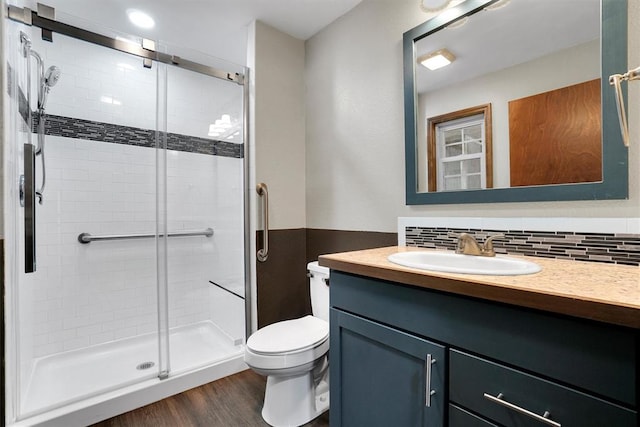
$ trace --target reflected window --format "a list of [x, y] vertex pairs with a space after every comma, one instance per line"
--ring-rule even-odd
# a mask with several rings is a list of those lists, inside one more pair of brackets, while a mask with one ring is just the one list
[[428, 145], [429, 191], [448, 191], [492, 188], [491, 146], [491, 123], [490, 104], [476, 107], [428, 119], [429, 132]]

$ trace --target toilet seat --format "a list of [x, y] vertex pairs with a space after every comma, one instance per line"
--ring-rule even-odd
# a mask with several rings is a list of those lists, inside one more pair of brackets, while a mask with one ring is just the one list
[[253, 368], [259, 371], [278, 370], [299, 367], [313, 362], [326, 354], [329, 349], [329, 324], [323, 320], [309, 315], [302, 318], [275, 323], [259, 330], [250, 336], [246, 343], [245, 356], [245, 362]]
[[257, 331], [249, 337], [246, 345], [252, 352], [260, 354], [278, 354], [302, 351], [312, 347], [316, 346], [328, 338], [329, 332], [329, 326], [327, 322], [321, 319], [308, 315], [301, 318], [278, 322], [267, 326]]

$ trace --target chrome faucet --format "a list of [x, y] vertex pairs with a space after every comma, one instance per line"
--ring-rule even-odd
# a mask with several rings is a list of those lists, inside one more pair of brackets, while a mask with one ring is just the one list
[[493, 240], [504, 237], [504, 235], [500, 234], [491, 236], [486, 239], [482, 247], [479, 244], [474, 237], [467, 233], [461, 233], [458, 237], [457, 244], [455, 252], [458, 254], [494, 257], [496, 254], [493, 245]]

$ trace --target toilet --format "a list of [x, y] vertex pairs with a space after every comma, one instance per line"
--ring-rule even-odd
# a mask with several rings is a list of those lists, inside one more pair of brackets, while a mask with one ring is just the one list
[[329, 269], [318, 265], [317, 261], [307, 264], [313, 314], [296, 319], [278, 322], [260, 329], [250, 336], [246, 344], [244, 360], [256, 373], [267, 376], [267, 382], [262, 413], [263, 419], [270, 425], [276, 427], [300, 426], [310, 421], [329, 409], [328, 359], [329, 341]]

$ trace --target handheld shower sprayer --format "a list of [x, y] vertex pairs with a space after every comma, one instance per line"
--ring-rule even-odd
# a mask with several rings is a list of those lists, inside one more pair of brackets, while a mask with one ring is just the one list
[[41, 74], [39, 91], [38, 108], [38, 129], [37, 133], [38, 137], [38, 144], [36, 154], [41, 155], [42, 167], [42, 186], [36, 193], [39, 198], [39, 203], [42, 204], [42, 196], [46, 182], [46, 176], [44, 150], [45, 142], [45, 107], [48, 94], [51, 88], [56, 85], [61, 75], [61, 70], [55, 66], [50, 66], [45, 72]]
[[45, 72], [41, 82], [41, 90], [42, 96], [39, 101], [38, 106], [39, 110], [44, 110], [46, 104], [46, 100], [49, 92], [52, 87], [56, 85], [61, 75], [61, 71], [58, 67], [54, 66], [50, 66]]

